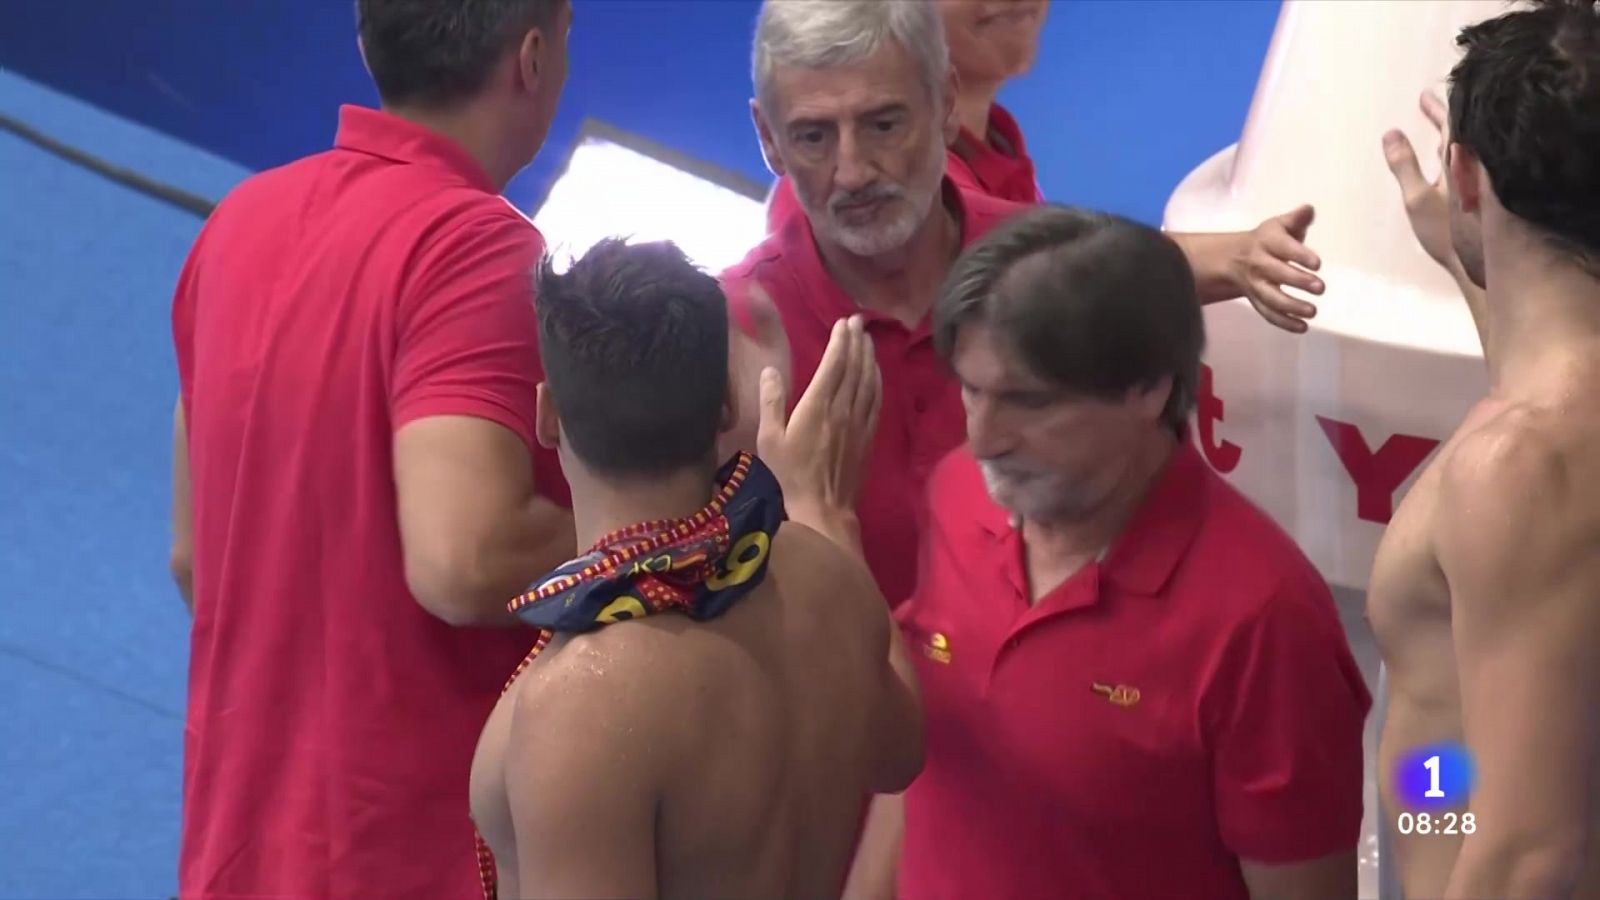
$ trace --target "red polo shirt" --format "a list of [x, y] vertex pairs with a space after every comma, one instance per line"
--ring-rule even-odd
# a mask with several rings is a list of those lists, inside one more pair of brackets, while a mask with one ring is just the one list
[[[965, 191], [983, 193], [992, 197], [1020, 204], [1043, 203], [1044, 198], [1037, 184], [1033, 162], [1028, 155], [1020, 126], [1007, 110], [996, 103], [991, 105], [989, 120], [989, 139], [981, 138], [964, 129], [947, 155], [947, 176]], [[785, 176], [777, 181], [768, 200], [768, 230], [774, 233], [788, 217], [802, 211], [789, 179]]]
[[1327, 587], [1290, 538], [1182, 444], [1111, 551], [1030, 607], [1020, 535], [987, 493], [974, 459], [963, 448], [942, 463], [932, 479], [932, 513], [920, 590], [898, 613], [920, 677], [926, 712], [927, 767], [905, 795], [906, 821], [898, 884], [903, 898], [1045, 897], [1122, 898], [1182, 897], [1248, 900], [1238, 859], [1284, 864], [1356, 847], [1362, 814], [1362, 727], [1371, 699], [1349, 649]]
[[[930, 315], [912, 329], [895, 318], [862, 309], [839, 287], [825, 267], [814, 242], [808, 218], [802, 214], [791, 219], [723, 276], [734, 319], [749, 331], [748, 314], [742, 310], [750, 281], [762, 283], [776, 305], [791, 346], [793, 385], [790, 392], [791, 404], [798, 399], [818, 366], [835, 321], [861, 312], [882, 374], [883, 398], [879, 424], [858, 505], [866, 559], [891, 605], [901, 603], [915, 585], [918, 539], [926, 498], [925, 482], [937, 461], [965, 440], [965, 417], [958, 385], [933, 347]], [[1020, 207], [979, 193], [959, 191], [946, 182], [944, 200], [962, 222], [962, 245], [969, 244]]]
[[527, 631], [451, 628], [421, 609], [406, 587], [398, 529], [391, 447], [395, 429], [420, 417], [462, 414], [494, 421], [521, 437], [535, 457], [538, 485], [561, 503], [567, 499], [556, 459], [534, 442], [534, 389], [540, 378], [531, 278], [543, 241], [463, 150], [434, 133], [374, 110], [345, 107], [334, 149], [256, 176], [236, 188], [209, 218], [181, 274], [172, 313], [193, 487], [195, 605], [185, 746], [180, 888], [184, 898], [297, 897], [479, 898], [467, 777], [478, 734], [507, 677], [532, 643]]
[[1013, 116], [999, 104], [991, 104], [988, 120], [988, 135], [978, 136], [963, 127], [949, 155], [949, 176], [960, 186], [969, 190], [980, 190], [990, 195], [1018, 203], [1031, 204], [1045, 202], [1037, 182], [1034, 164], [1027, 151], [1022, 131]]

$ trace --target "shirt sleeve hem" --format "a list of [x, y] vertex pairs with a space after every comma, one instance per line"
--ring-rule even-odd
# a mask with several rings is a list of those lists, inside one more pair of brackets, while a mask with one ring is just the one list
[[393, 429], [397, 431], [406, 425], [424, 418], [444, 416], [462, 416], [482, 419], [493, 422], [513, 432], [523, 443], [531, 457], [540, 451], [532, 421], [493, 399], [452, 394], [446, 395], [412, 397], [395, 415]]

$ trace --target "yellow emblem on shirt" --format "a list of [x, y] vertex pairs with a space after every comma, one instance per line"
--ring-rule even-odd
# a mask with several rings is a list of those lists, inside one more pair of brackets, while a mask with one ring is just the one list
[[1104, 696], [1112, 703], [1125, 708], [1132, 707], [1139, 702], [1141, 695], [1137, 688], [1120, 684], [1113, 686], [1097, 683], [1092, 683], [1091, 687], [1093, 691]]

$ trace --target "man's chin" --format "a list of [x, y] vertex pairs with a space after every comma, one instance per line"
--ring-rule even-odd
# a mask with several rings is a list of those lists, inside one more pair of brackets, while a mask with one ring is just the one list
[[840, 227], [836, 224], [833, 231], [836, 242], [850, 252], [858, 256], [869, 257], [890, 253], [902, 249], [909, 241], [912, 230], [896, 224], [871, 228], [848, 228]]

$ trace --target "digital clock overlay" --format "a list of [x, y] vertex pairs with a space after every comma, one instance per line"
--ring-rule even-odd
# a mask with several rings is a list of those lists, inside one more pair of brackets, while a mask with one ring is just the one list
[[1390, 777], [1394, 793], [1404, 810], [1412, 812], [1439, 811], [1465, 805], [1476, 782], [1476, 769], [1470, 753], [1460, 742], [1440, 742], [1415, 748], [1400, 756]]

